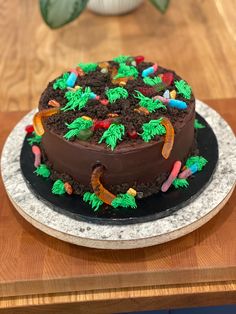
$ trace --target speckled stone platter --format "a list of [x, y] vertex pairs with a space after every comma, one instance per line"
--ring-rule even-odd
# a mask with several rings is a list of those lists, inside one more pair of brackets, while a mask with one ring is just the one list
[[80, 221], [71, 215], [67, 217], [62, 213], [55, 210], [41, 202], [38, 198], [31, 193], [25, 182], [20, 169], [20, 152], [25, 135], [22, 131], [25, 125], [30, 124], [35, 111], [31, 112], [22, 119], [13, 130], [9, 136], [6, 142], [3, 150], [1, 162], [2, 176], [9, 197], [13, 204], [21, 215], [34, 226], [50, 235], [65, 241], [79, 245], [98, 248], [111, 249], [124, 249], [144, 247], [163, 243], [182, 236], [198, 228], [215, 216], [223, 206], [231, 194], [235, 184], [236, 176], [235, 172], [236, 168], [236, 140], [232, 131], [228, 125], [219, 114], [202, 102], [197, 101], [196, 105], [196, 109], [199, 114], [203, 116], [213, 129], [217, 138], [219, 147], [219, 161], [215, 172], [210, 183], [202, 193], [192, 202], [171, 215], [157, 220], [129, 225], [102, 225]]

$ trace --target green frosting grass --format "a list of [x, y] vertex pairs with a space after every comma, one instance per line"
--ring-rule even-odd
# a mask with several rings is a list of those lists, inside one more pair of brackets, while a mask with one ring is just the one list
[[85, 73], [89, 73], [90, 72], [95, 71], [98, 65], [97, 63], [79, 63], [78, 65]]
[[188, 181], [185, 179], [176, 178], [172, 183], [176, 189], [181, 188], [187, 188], [189, 185]]
[[199, 119], [195, 119], [194, 124], [194, 128], [196, 129], [200, 129], [205, 128], [205, 125], [201, 124], [198, 120]]
[[98, 211], [100, 207], [103, 203], [104, 202], [100, 200], [95, 193], [86, 192], [85, 194], [84, 192], [83, 199], [84, 201], [89, 203], [92, 207], [94, 211]]
[[129, 66], [124, 63], [120, 63], [120, 64], [117, 75], [114, 78], [114, 79], [126, 77], [132, 77], [137, 78], [138, 76], [138, 70], [133, 66]]
[[192, 165], [197, 164], [198, 170], [199, 171], [201, 171], [203, 168], [207, 163], [208, 162], [204, 157], [200, 156], [193, 156], [189, 158], [188, 158], [186, 162], [186, 165], [184, 165], [188, 168], [190, 168]]
[[61, 110], [65, 112], [71, 110], [76, 110], [76, 109], [80, 110], [85, 107], [87, 103], [91, 96], [91, 91], [90, 87], [86, 87], [84, 90], [81, 88], [74, 91], [69, 91], [65, 93], [65, 96], [68, 101], [67, 103]]
[[59, 78], [55, 81], [53, 85], [53, 89], [60, 89], [62, 90], [67, 88], [67, 84], [66, 83], [69, 76], [69, 73], [65, 72], [67, 73], [65, 73]]
[[28, 143], [32, 146], [33, 144], [37, 144], [41, 143], [42, 138], [43, 137], [38, 135], [34, 132], [32, 132], [32, 137], [31, 137], [27, 139]]
[[146, 142], [148, 142], [152, 139], [157, 135], [162, 135], [166, 134], [166, 130], [164, 126], [161, 124], [162, 118], [160, 118], [156, 120], [150, 120], [148, 123], [144, 123], [142, 127], [143, 131], [141, 134], [142, 139]]
[[150, 112], [154, 112], [159, 109], [166, 109], [166, 107], [160, 100], [151, 98], [145, 96], [140, 92], [136, 90], [135, 89], [136, 95], [132, 95], [136, 98], [139, 99], [139, 104], [140, 106], [145, 108]]
[[66, 190], [65, 192], [65, 189], [63, 181], [59, 180], [56, 180], [53, 185], [52, 189], [52, 193], [57, 195], [61, 195], [65, 194]]
[[99, 139], [99, 144], [103, 142], [104, 140], [107, 145], [107, 146], [111, 148], [111, 150], [114, 150], [115, 146], [116, 147], [118, 140], [122, 140], [122, 136], [123, 137], [125, 132], [125, 128], [124, 125], [120, 124], [111, 124], [109, 128], [104, 132], [100, 140]]
[[93, 124], [93, 122], [92, 120], [88, 120], [81, 117], [80, 117], [76, 119], [71, 123], [70, 124], [66, 123], [66, 125], [69, 130], [64, 136], [67, 140], [69, 140], [74, 137], [78, 137], [79, 133], [83, 130], [85, 130], [91, 128]]
[[123, 63], [127, 62], [130, 58], [130, 56], [120, 55], [118, 56], [114, 58], [113, 57], [113, 61], [114, 61], [118, 63]]
[[116, 198], [112, 201], [111, 205], [115, 208], [120, 207], [126, 208], [130, 207], [133, 208], [137, 208], [137, 205], [134, 197], [131, 195], [127, 193], [125, 194], [118, 194]]
[[114, 103], [117, 100], [122, 98], [125, 99], [128, 97], [128, 92], [125, 88], [121, 87], [115, 87], [117, 88], [108, 89], [106, 92], [106, 96], [107, 96], [110, 103]]
[[35, 173], [40, 176], [45, 177], [43, 178], [47, 178], [49, 177], [51, 173], [48, 167], [44, 164], [40, 164], [34, 172]]
[[154, 86], [160, 83], [162, 83], [162, 79], [158, 76], [157, 76], [153, 78], [147, 76], [147, 78], [146, 76], [143, 80], [145, 84], [152, 86]]
[[191, 97], [191, 91], [192, 91], [190, 86], [183, 80], [178, 80], [180, 81], [175, 81], [174, 83], [176, 88], [178, 92], [178, 94], [184, 95], [182, 96], [189, 100]]

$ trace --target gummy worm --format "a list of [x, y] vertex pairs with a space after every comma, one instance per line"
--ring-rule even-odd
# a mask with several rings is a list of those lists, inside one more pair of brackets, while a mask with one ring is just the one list
[[42, 121], [42, 118], [47, 117], [48, 117], [55, 114], [59, 112], [60, 109], [58, 108], [48, 108], [50, 109], [45, 109], [36, 113], [33, 118], [33, 125], [35, 133], [39, 136], [41, 136], [45, 133]]
[[161, 188], [161, 189], [162, 192], [166, 192], [169, 188], [174, 180], [175, 180], [178, 175], [179, 172], [181, 168], [181, 161], [176, 161], [168, 178], [163, 184]]
[[198, 168], [196, 163], [194, 164], [190, 167], [185, 169], [185, 170], [180, 173], [179, 178], [184, 179], [188, 178], [190, 176], [198, 171]]
[[164, 141], [164, 144], [162, 150], [162, 156], [167, 160], [171, 152], [174, 142], [174, 129], [169, 119], [165, 117], [163, 117], [161, 123], [165, 128], [166, 129], [166, 133]]
[[91, 184], [94, 192], [98, 197], [101, 200], [105, 203], [109, 205], [111, 205], [112, 201], [117, 197], [106, 189], [104, 187], [100, 181], [100, 179], [104, 172], [104, 167], [102, 166], [97, 166], [93, 171], [91, 177]]
[[35, 156], [34, 166], [37, 168], [41, 163], [41, 152], [39, 147], [35, 145], [32, 146], [32, 151]]

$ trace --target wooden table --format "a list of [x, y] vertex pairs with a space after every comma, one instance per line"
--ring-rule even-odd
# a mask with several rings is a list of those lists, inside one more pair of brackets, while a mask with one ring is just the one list
[[[167, 244], [144, 249], [114, 252], [77, 247], [52, 238], [35, 229], [19, 216], [9, 201], [0, 182], [0, 309], [0, 313], [106, 313], [137, 310], [233, 303], [236, 299], [236, 237], [235, 233], [236, 213], [235, 205], [236, 197], [235, 193], [220, 213], [206, 225], [194, 233]], [[173, 1], [165, 16], [154, 10], [147, 1], [137, 10], [131, 14], [120, 17], [102, 17], [86, 11], [76, 21], [56, 31], [49, 30], [42, 21], [39, 13], [37, 1], [27, 0], [16, 0], [6, 1], [0, 0], [1, 21], [0, 26], [0, 70], [1, 80], [0, 97], [1, 101], [0, 112], [0, 142], [1, 146], [14, 125], [26, 111], [37, 106], [39, 97], [47, 82], [80, 61], [92, 61], [109, 59], [119, 54], [143, 54], [148, 60], [155, 60], [164, 66], [174, 69], [191, 84], [196, 96], [201, 99], [216, 99], [208, 102], [220, 112], [235, 130], [235, 92], [236, 70], [235, 56], [236, 46], [236, 2], [232, 0], [189, 0]]]
[[[16, 211], [10, 202], [1, 183], [0, 192], [0, 313], [107, 313], [127, 311], [225, 304], [230, 303], [236, 303], [236, 196], [235, 192], [220, 213], [202, 228], [184, 237], [159, 246], [142, 249], [122, 251], [109, 251], [92, 249], [74, 246], [53, 238], [36, 229], [24, 220]], [[236, 99], [226, 100], [208, 101], [229, 123], [236, 131], [236, 118], [234, 114]], [[11, 113], [0, 113], [1, 128], [0, 135], [0, 147], [16, 122], [26, 112], [13, 112]]]

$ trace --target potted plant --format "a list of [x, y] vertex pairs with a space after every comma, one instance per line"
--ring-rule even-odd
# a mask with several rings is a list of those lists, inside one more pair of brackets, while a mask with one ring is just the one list
[[[86, 6], [91, 10], [97, 13], [105, 15], [118, 15], [127, 13], [133, 10], [139, 6], [144, 0], [40, 0], [40, 8], [42, 16], [45, 22], [50, 28], [55, 29], [60, 27], [73, 21], [85, 10]], [[160, 12], [164, 13], [168, 6], [170, 0], [149, 0]]]

